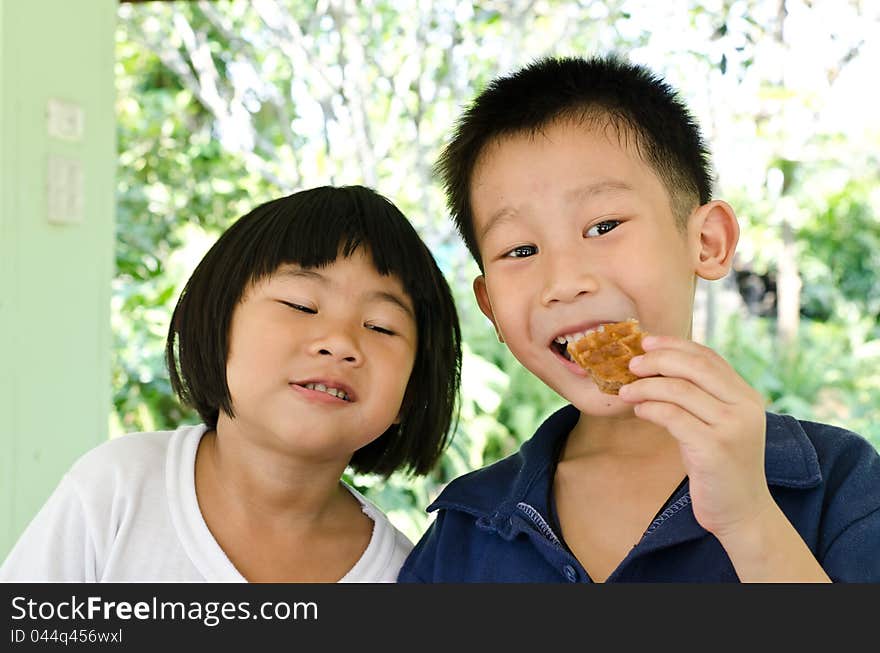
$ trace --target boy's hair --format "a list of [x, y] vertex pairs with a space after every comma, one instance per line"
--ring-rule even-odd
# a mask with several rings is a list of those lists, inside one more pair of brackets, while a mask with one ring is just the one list
[[249, 287], [275, 272], [281, 265], [292, 263], [307, 268], [318, 268], [353, 254], [359, 247], [369, 252], [378, 273], [398, 277], [414, 305], [418, 338], [415, 360], [402, 406], [400, 424], [393, 424], [385, 433], [353, 454], [350, 465], [355, 472], [388, 475], [399, 469], [423, 475], [432, 469], [451, 436], [460, 380], [461, 351], [460, 328], [451, 291], [434, 258], [409, 221], [390, 200], [363, 186], [322, 187], [302, 191], [262, 204], [230, 226], [204, 256], [184, 288], [172, 316], [166, 344], [166, 357], [172, 388], [183, 402], [195, 408], [209, 428], [216, 428], [219, 411], [235, 416], [225, 373], [232, 313]]
[[552, 123], [562, 120], [598, 128], [613, 127], [622, 143], [632, 138], [639, 154], [655, 171], [669, 193], [672, 210], [679, 228], [684, 230], [689, 212], [711, 199], [711, 168], [709, 154], [695, 120], [672, 88], [646, 68], [629, 63], [614, 55], [593, 58], [543, 58], [507, 76], [496, 78], [476, 97], [457, 122], [452, 138], [439, 157], [435, 169], [441, 178], [452, 217], [465, 243], [482, 270], [482, 262], [475, 236], [470, 193], [475, 164], [486, 147], [502, 138], [523, 133], [535, 135]]

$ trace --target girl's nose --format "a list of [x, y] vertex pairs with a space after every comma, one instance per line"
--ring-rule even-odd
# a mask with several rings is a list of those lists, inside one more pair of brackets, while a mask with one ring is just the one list
[[345, 363], [357, 366], [361, 364], [363, 360], [363, 355], [355, 339], [350, 335], [340, 330], [324, 335], [315, 339], [310, 349], [315, 355], [333, 358]]

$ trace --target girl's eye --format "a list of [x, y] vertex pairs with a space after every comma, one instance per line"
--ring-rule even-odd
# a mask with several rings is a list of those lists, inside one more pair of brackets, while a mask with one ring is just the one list
[[317, 310], [311, 308], [307, 306], [302, 305], [291, 302], [283, 301], [282, 299], [281, 303], [295, 310], [309, 314], [317, 314]]
[[388, 329], [377, 325], [367, 323], [364, 325], [366, 328], [385, 335], [396, 335], [394, 331]]
[[536, 246], [530, 245], [522, 245], [516, 247], [505, 254], [504, 257], [511, 258], [523, 258], [535, 255], [538, 250]]
[[595, 237], [603, 235], [611, 231], [621, 224], [621, 221], [617, 220], [605, 220], [594, 225], [585, 231], [585, 237]]

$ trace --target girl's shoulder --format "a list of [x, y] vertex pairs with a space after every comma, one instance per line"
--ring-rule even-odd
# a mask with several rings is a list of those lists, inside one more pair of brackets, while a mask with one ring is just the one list
[[374, 521], [373, 535], [362, 557], [340, 582], [395, 582], [400, 569], [406, 557], [413, 548], [413, 544], [408, 537], [391, 522], [386, 514], [375, 504], [351, 486], [343, 481], [343, 485], [360, 502], [362, 511]]
[[195, 447], [206, 429], [205, 425], [186, 425], [172, 431], [134, 432], [118, 436], [99, 445], [88, 451], [75, 461], [67, 475], [73, 481], [84, 481], [91, 486], [99, 480], [105, 482], [134, 481], [146, 474], [164, 469], [169, 452]]

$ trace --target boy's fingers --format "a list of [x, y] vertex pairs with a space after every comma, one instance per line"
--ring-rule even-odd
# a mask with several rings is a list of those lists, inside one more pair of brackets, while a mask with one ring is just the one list
[[686, 445], [693, 441], [703, 443], [707, 440], [705, 436], [708, 426], [695, 416], [677, 405], [659, 401], [646, 401], [635, 406], [634, 411], [639, 418], [652, 422], [663, 427], [682, 444]]
[[723, 418], [727, 405], [723, 403], [690, 381], [680, 378], [654, 377], [646, 377], [621, 387], [618, 395], [625, 401], [633, 403], [652, 402], [662, 402], [678, 406], [692, 415], [706, 425], [718, 424]]
[[700, 349], [676, 346], [671, 348], [652, 349], [630, 361], [629, 369], [639, 377], [660, 376], [686, 379], [697, 385], [716, 398], [727, 403], [735, 403], [740, 399], [744, 384], [734, 370], [719, 356], [707, 348]]
[[711, 349], [692, 340], [672, 336], [658, 335], [648, 335], [643, 338], [642, 342], [642, 346], [645, 351], [650, 351], [658, 349], [672, 349], [686, 351], [706, 351], [716, 353]]

